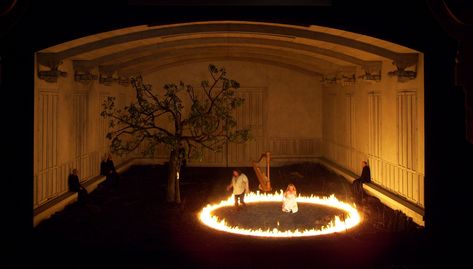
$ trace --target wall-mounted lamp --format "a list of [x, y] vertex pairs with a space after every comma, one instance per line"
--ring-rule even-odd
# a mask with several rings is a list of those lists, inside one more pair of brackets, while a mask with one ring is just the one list
[[113, 76], [113, 74], [109, 74], [105, 75], [104, 74], [100, 74], [99, 77], [99, 83], [105, 85], [105, 86], [109, 86], [116, 80]]
[[67, 72], [64, 72], [56, 69], [54, 70], [48, 70], [38, 71], [38, 77], [41, 79], [46, 81], [47, 82], [52, 82], [50, 83], [57, 82], [58, 76], [65, 77], [67, 76]]
[[74, 76], [74, 80], [78, 82], [84, 83], [88, 83], [92, 81], [97, 80], [98, 76], [89, 72], [87, 72], [75, 71]]
[[399, 82], [405, 82], [416, 78], [417, 72], [415, 71], [407, 70], [399, 68], [396, 70], [388, 72], [388, 75], [392, 77], [393, 76], [397, 76]]

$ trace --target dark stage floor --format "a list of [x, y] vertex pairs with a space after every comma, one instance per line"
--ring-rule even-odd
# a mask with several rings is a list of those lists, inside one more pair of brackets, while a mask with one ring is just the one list
[[[383, 206], [375, 199], [368, 199], [365, 204], [366, 221], [350, 233], [320, 237], [287, 239], [265, 239], [225, 234], [203, 226], [197, 219], [197, 212], [209, 202], [215, 202], [227, 197], [230, 193], [225, 191], [225, 186], [230, 182], [231, 168], [188, 168], [184, 171], [181, 186], [183, 201], [181, 207], [170, 207], [164, 202], [166, 170], [163, 166], [134, 167], [121, 177], [120, 185], [115, 188], [102, 187], [89, 195], [89, 201], [84, 205], [74, 204], [42, 223], [34, 230], [31, 244], [23, 246], [24, 253], [30, 253], [16, 260], [15, 267], [38, 268], [182, 268], [292, 268], [301, 264], [303, 268], [424, 268], [426, 242], [423, 230], [408, 222], [399, 222], [399, 214]], [[342, 178], [317, 165], [311, 164], [299, 164], [272, 169], [272, 185], [277, 191], [293, 181], [301, 194], [328, 195], [334, 193], [339, 199], [351, 201], [350, 185]], [[257, 190], [257, 181], [253, 171], [244, 167], [242, 171], [250, 177], [250, 189]]]

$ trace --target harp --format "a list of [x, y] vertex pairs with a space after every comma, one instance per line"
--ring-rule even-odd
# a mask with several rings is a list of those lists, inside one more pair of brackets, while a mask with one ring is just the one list
[[[253, 167], [256, 175], [259, 181], [259, 189], [265, 192], [271, 191], [270, 178], [270, 152], [266, 152], [261, 155], [258, 161], [253, 161], [252, 164]], [[262, 166], [266, 166], [264, 170], [261, 169]]]

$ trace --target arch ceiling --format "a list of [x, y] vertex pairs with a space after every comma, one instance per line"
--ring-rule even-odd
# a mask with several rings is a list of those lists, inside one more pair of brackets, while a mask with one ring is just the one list
[[86, 72], [94, 68], [105, 74], [117, 73], [124, 76], [140, 73], [147, 73], [174, 65], [190, 62], [227, 59], [265, 63], [292, 69], [314, 75], [324, 75], [347, 69], [360, 68], [366, 72], [381, 69], [381, 60], [391, 60], [396, 67], [403, 68], [417, 64], [419, 52], [393, 43], [367, 36], [331, 28], [316, 26], [305, 27], [281, 24], [233, 21], [212, 21], [156, 26], [136, 26], [98, 34], [77, 39], [42, 50], [37, 53], [37, 63], [57, 71], [61, 61], [68, 59], [73, 60], [75, 71]]

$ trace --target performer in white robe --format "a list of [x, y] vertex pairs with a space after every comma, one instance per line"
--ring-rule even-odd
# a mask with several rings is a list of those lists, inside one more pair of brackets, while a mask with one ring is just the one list
[[297, 192], [295, 187], [293, 184], [289, 184], [285, 192], [284, 191], [283, 200], [282, 211], [285, 212], [290, 212], [295, 213], [298, 211], [298, 207], [296, 199], [297, 195]]

